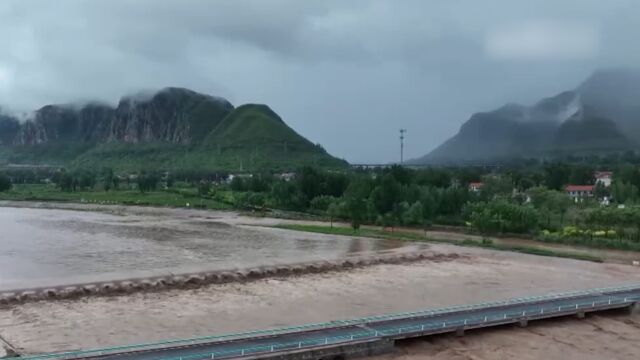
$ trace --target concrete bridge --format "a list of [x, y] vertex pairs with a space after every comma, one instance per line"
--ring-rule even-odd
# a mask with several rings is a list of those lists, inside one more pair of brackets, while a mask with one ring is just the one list
[[110, 360], [192, 360], [249, 358], [254, 359], [323, 359], [370, 355], [391, 351], [396, 340], [452, 332], [462, 335], [468, 330], [510, 324], [526, 326], [529, 321], [566, 316], [576, 316], [582, 319], [588, 312], [593, 312], [627, 308], [633, 311], [639, 310], [640, 296], [640, 284], [515, 299], [487, 303], [381, 316], [279, 329], [212, 337], [198, 338], [84, 351], [26, 356], [21, 359], [29, 360], [91, 359]]

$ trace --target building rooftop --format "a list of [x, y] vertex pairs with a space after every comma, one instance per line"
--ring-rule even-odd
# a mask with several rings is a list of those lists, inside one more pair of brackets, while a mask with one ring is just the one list
[[565, 187], [565, 191], [571, 192], [574, 191], [585, 191], [583, 192], [590, 191], [594, 191], [595, 186], [593, 185], [568, 185]]

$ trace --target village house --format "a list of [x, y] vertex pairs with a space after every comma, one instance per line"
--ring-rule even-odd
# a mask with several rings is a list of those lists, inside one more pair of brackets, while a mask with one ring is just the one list
[[231, 183], [234, 179], [235, 178], [249, 179], [253, 177], [253, 174], [246, 174], [243, 173], [239, 174], [229, 174], [227, 178], [226, 177], [226, 182], [227, 184], [231, 184]]
[[567, 185], [565, 188], [565, 192], [573, 199], [576, 201], [581, 200], [585, 198], [589, 198], [594, 196], [595, 190], [595, 185]]
[[612, 181], [613, 173], [609, 171], [596, 171], [594, 174], [594, 179], [595, 177], [596, 184], [601, 184], [605, 187], [610, 187], [612, 183]]
[[474, 192], [479, 192], [481, 189], [483, 185], [483, 183], [481, 182], [470, 182], [468, 186], [469, 191]]
[[278, 179], [279, 177], [280, 179], [288, 182], [294, 179], [296, 174], [293, 172], [285, 172], [287, 173], [282, 173], [278, 175]]

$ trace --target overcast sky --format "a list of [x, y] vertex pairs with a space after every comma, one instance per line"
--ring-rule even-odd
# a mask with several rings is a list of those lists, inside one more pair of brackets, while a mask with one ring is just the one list
[[335, 155], [353, 162], [387, 162], [399, 159], [398, 128], [406, 128], [406, 158], [421, 156], [457, 132], [458, 128], [473, 112], [493, 109], [507, 102], [531, 103], [577, 85], [596, 68], [640, 65], [640, 0], [383, 0], [105, 0], [0, 0], [0, 106], [22, 111], [32, 110], [46, 104], [95, 99], [116, 103], [122, 94], [176, 85], [227, 98], [235, 105], [250, 102], [267, 103], [294, 129]]

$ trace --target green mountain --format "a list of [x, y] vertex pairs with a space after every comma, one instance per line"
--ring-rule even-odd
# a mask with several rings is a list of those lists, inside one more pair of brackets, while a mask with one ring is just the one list
[[274, 146], [284, 151], [293, 150], [307, 151], [316, 149], [315, 145], [294, 131], [271, 109], [267, 105], [253, 104], [239, 106], [231, 112], [208, 134], [202, 145], [209, 146], [236, 147], [267, 146]]
[[346, 162], [335, 158], [294, 131], [268, 106], [249, 104], [235, 108], [227, 100], [206, 95], [182, 88], [166, 88], [154, 94], [123, 97], [115, 108], [102, 104], [93, 103], [82, 106], [60, 105], [48, 105], [36, 111], [30, 119], [21, 123], [9, 116], [0, 117], [0, 161], [18, 164], [44, 164], [91, 168], [107, 166], [119, 171], [136, 171], [143, 169], [253, 170], [258, 169], [291, 169], [303, 165], [314, 165], [328, 167], [344, 167]]
[[496, 161], [527, 157], [548, 158], [570, 155], [602, 155], [614, 152], [635, 151], [640, 143], [640, 71], [619, 69], [597, 71], [574, 90], [565, 92], [542, 100], [531, 106], [524, 106], [511, 104], [493, 111], [475, 114], [465, 123], [461, 127], [458, 133], [428, 154], [408, 163], [421, 164], [454, 163]]

